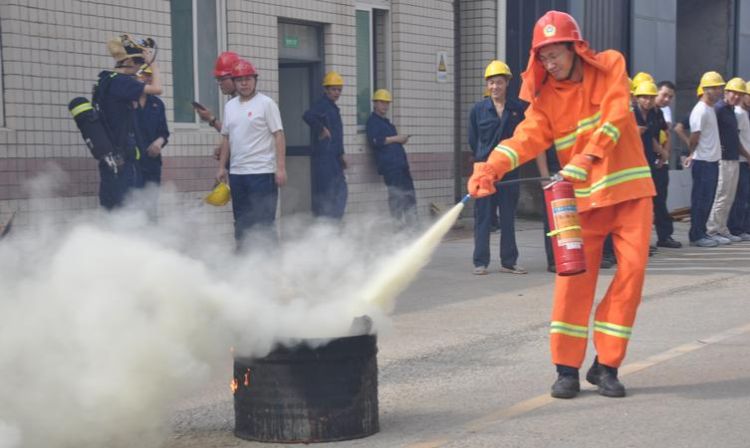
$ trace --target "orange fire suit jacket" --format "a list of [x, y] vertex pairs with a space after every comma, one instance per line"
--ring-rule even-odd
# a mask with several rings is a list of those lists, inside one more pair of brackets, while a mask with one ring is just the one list
[[499, 142], [487, 161], [497, 173], [505, 173], [528, 161], [554, 144], [562, 166], [566, 165], [575, 154], [586, 154], [596, 157], [585, 183], [575, 183], [575, 192], [579, 212], [584, 212], [592, 208], [605, 207], [629, 200], [655, 195], [655, 190], [630, 102], [629, 85], [623, 55], [612, 50], [596, 53], [583, 42], [577, 42], [574, 47], [583, 62], [583, 82], [558, 81], [547, 75], [542, 65], [531, 56], [528, 69], [522, 76], [521, 98], [530, 103], [524, 121], [519, 124], [511, 138]]

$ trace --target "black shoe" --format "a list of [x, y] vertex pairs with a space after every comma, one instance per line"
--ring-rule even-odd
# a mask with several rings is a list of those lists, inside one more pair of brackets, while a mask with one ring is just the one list
[[615, 263], [613, 258], [608, 256], [603, 256], [600, 263], [600, 268], [603, 269], [609, 269], [613, 267]]
[[599, 394], [608, 397], [624, 397], [626, 393], [624, 385], [617, 379], [617, 368], [606, 366], [598, 363], [598, 359], [595, 359], [594, 363], [589, 370], [586, 376], [587, 381], [593, 385], [597, 386]]
[[554, 273], [556, 273], [556, 265], [548, 265], [547, 270], [547, 272]]
[[654, 254], [658, 252], [658, 250], [656, 246], [650, 245], [649, 248], [649, 257], [653, 256]]
[[662, 240], [658, 241], [656, 245], [659, 247], [672, 248], [681, 248], [682, 244], [679, 242], [675, 240], [670, 237], [669, 237], [664, 240]]
[[551, 388], [551, 396], [555, 398], [569, 399], [577, 396], [580, 391], [580, 383], [578, 378], [574, 376], [563, 375], [559, 375], [557, 379]]

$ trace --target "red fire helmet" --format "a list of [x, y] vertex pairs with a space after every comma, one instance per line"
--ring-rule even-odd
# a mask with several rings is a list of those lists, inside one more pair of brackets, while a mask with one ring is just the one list
[[231, 71], [234, 66], [240, 59], [238, 55], [234, 52], [229, 51], [225, 51], [220, 54], [216, 60], [215, 65], [214, 74], [215, 78], [219, 78], [231, 75]]
[[573, 17], [566, 13], [552, 10], [548, 12], [544, 15], [536, 22], [533, 33], [532, 50], [536, 51], [541, 47], [549, 44], [567, 42], [574, 42], [583, 41], [579, 26]]
[[239, 59], [232, 69], [231, 74], [232, 78], [235, 78], [249, 76], [258, 76], [257, 72], [254, 66], [250, 62], [243, 59]]

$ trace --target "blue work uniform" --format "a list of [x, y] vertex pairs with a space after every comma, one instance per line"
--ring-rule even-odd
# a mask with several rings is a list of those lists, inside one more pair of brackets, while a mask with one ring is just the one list
[[145, 103], [142, 107], [139, 106], [136, 110], [138, 128], [141, 134], [144, 145], [143, 152], [139, 161], [139, 165], [141, 170], [142, 182], [144, 185], [150, 182], [158, 185], [161, 183], [162, 161], [161, 153], [155, 157], [151, 157], [146, 151], [147, 147], [161, 136], [164, 140], [162, 147], [166, 146], [170, 134], [168, 128], [164, 103], [160, 98], [154, 95], [147, 95]]
[[378, 173], [382, 175], [388, 190], [388, 202], [391, 216], [402, 224], [416, 224], [416, 195], [412, 177], [410, 171], [407, 157], [403, 145], [399, 143], [385, 143], [386, 138], [398, 135], [397, 129], [388, 119], [373, 112], [368, 119], [366, 127], [367, 138], [374, 151]]
[[[515, 217], [520, 191], [519, 184], [499, 187], [493, 196], [477, 199], [474, 206], [475, 216], [474, 232], [475, 240], [473, 262], [475, 267], [488, 267], [490, 260], [490, 232], [494, 209], [498, 204], [500, 208], [500, 255], [501, 265], [506, 268], [513, 268], [517, 264], [518, 252], [515, 237]], [[500, 141], [511, 137], [516, 127], [524, 118], [525, 105], [516, 99], [507, 99], [501, 118], [498, 116], [492, 99], [488, 97], [475, 104], [470, 114], [468, 132], [469, 142], [475, 162], [484, 162]], [[507, 173], [501, 180], [511, 180], [520, 177], [517, 169]]]
[[108, 210], [121, 206], [128, 192], [139, 184], [140, 178], [138, 160], [141, 156], [142, 141], [137, 129], [137, 125], [133, 103], [138, 100], [143, 92], [145, 84], [137, 80], [134, 76], [122, 74], [110, 71], [101, 71], [94, 96], [109, 136], [123, 160], [116, 174], [101, 160], [99, 164], [100, 180], [99, 200], [102, 206]]
[[633, 110], [637, 124], [646, 128], [641, 137], [645, 156], [650, 168], [657, 195], [653, 197], [654, 221], [658, 241], [666, 241], [672, 238], [673, 230], [673, 222], [667, 207], [667, 197], [669, 181], [669, 169], [668, 165], [656, 166], [659, 157], [653, 146], [658, 142], [660, 130], [668, 131], [668, 127], [659, 108], [653, 108], [644, 116], [640, 108], [636, 105]]
[[[303, 120], [312, 128], [314, 141], [312, 148], [311, 161], [312, 187], [312, 211], [315, 217], [326, 217], [341, 220], [345, 211], [348, 194], [348, 189], [343, 170], [343, 124], [338, 106], [326, 96], [322, 96], [303, 115]], [[320, 134], [323, 128], [327, 128], [331, 134], [330, 138], [321, 139]]]

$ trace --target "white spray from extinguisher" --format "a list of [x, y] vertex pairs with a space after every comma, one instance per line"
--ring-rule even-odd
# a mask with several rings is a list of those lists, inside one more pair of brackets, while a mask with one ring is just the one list
[[379, 270], [370, 279], [363, 289], [361, 300], [367, 304], [375, 304], [388, 314], [393, 310], [395, 303], [395, 298], [412, 282], [419, 272], [430, 260], [431, 256], [444, 237], [457, 220], [466, 203], [470, 199], [470, 195], [466, 195], [463, 199], [447, 212], [437, 221], [421, 236], [415, 241], [384, 262]]

